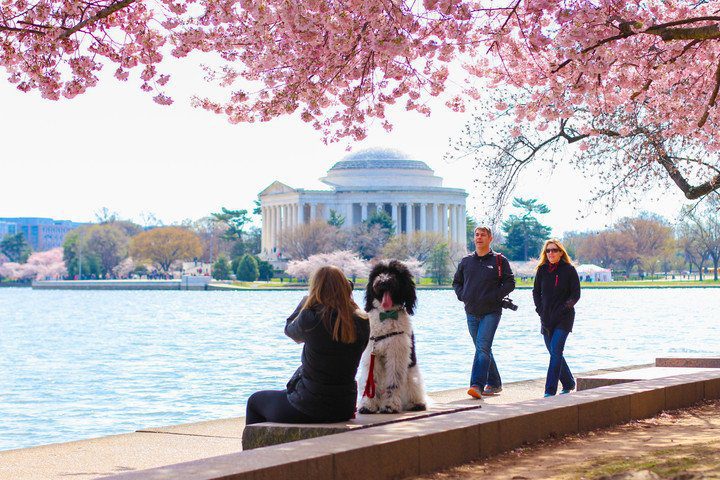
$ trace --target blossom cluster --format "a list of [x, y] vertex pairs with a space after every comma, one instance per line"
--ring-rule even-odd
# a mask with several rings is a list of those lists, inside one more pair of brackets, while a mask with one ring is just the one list
[[27, 279], [42, 280], [59, 279], [68, 274], [63, 259], [63, 252], [61, 247], [46, 251], [33, 253], [28, 259], [26, 263], [7, 262], [0, 264], [0, 277], [12, 280], [22, 280]]
[[[266, 121], [293, 113], [319, 131], [326, 141], [365, 138], [368, 125], [374, 121], [391, 130], [388, 107], [395, 105], [429, 115], [428, 99], [447, 94], [447, 106], [458, 111], [484, 94], [483, 89], [502, 86], [526, 92], [529, 100], [515, 107], [516, 121], [540, 125], [570, 116], [582, 106], [589, 120], [580, 129], [590, 134], [603, 130], [603, 116], [620, 112], [642, 116], [643, 122], [661, 127], [669, 135], [684, 135], [706, 143], [710, 151], [720, 149], [717, 137], [717, 99], [720, 82], [720, 22], [714, 3], [685, 0], [580, 0], [569, 2], [546, 0], [507, 0], [499, 3], [474, 0], [425, 0], [421, 3], [401, 0], [97, 0], [4, 0], [0, 9], [0, 63], [8, 72], [8, 80], [24, 91], [38, 90], [47, 99], [78, 96], [97, 84], [99, 70], [111, 63], [116, 78], [125, 82], [134, 70], [141, 89], [150, 93], [158, 104], [172, 104], [171, 94], [164, 91], [170, 78], [158, 68], [169, 54], [179, 58], [198, 53], [221, 59], [225, 64], [208, 75], [229, 93], [225, 99], [213, 99], [199, 93], [193, 104], [226, 117], [233, 123]], [[453, 78], [453, 61], [465, 61], [465, 73]]]

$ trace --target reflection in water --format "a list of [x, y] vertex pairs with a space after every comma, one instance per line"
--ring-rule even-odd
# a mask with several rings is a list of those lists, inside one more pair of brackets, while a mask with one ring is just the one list
[[[281, 388], [299, 363], [301, 346], [283, 336], [284, 321], [304, 292], [165, 292], [38, 291], [0, 288], [0, 428], [0, 450], [128, 432], [143, 428], [243, 415], [246, 398], [256, 389]], [[652, 362], [656, 356], [717, 355], [720, 343], [715, 315], [720, 309], [720, 296], [715, 289], [646, 289], [642, 290], [585, 290], [578, 306], [575, 330], [568, 340], [566, 355], [572, 371]], [[418, 357], [429, 391], [466, 386], [473, 352], [462, 307], [450, 290], [420, 291], [415, 323]], [[511, 295], [520, 308], [517, 312], [505, 311], [495, 340], [494, 351], [504, 382], [544, 377], [547, 359], [529, 289]], [[360, 305], [363, 292], [355, 292]]]

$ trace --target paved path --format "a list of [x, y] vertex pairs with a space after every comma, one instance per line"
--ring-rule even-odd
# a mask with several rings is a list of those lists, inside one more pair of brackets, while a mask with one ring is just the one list
[[[238, 452], [242, 449], [241, 440], [245, 417], [239, 417], [159, 428], [148, 428], [134, 433], [0, 452], [0, 479], [27, 480], [45, 480], [62, 479], [85, 480], [132, 470], [145, 469]], [[512, 403], [542, 397], [544, 384], [544, 378], [506, 384], [501, 394], [481, 400], [474, 400], [466, 394], [466, 388], [430, 393], [433, 402], [460, 406], [473, 405], [482, 402], [483, 408], [492, 408], [492, 405]], [[612, 370], [600, 370], [592, 373], [598, 374]], [[635, 367], [626, 367], [617, 371]]]

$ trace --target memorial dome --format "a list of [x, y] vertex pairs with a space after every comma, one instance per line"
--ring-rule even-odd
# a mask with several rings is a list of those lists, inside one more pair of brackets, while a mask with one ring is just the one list
[[336, 163], [329, 169], [326, 176], [321, 179], [324, 183], [336, 187], [355, 187], [374, 188], [394, 186], [401, 187], [441, 187], [442, 179], [434, 175], [434, 171], [424, 162], [414, 159], [403, 152], [393, 149], [371, 148], [352, 153]]

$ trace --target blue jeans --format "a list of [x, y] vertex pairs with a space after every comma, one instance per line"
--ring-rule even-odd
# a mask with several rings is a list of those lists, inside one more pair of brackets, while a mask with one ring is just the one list
[[469, 332], [473, 340], [475, 347], [475, 352], [472, 369], [470, 383], [471, 386], [477, 386], [482, 389], [486, 384], [496, 388], [502, 386], [502, 382], [492, 352], [492, 343], [501, 317], [501, 313], [489, 313], [487, 314], [478, 316], [467, 314], [467, 320]]
[[545, 394], [554, 395], [557, 393], [558, 381], [560, 381], [564, 389], [571, 390], [575, 387], [575, 381], [571, 372], [563, 356], [564, 347], [569, 333], [570, 332], [557, 328], [551, 333], [543, 333], [545, 344], [550, 355], [550, 360], [547, 375], [545, 389]]

